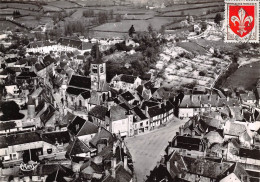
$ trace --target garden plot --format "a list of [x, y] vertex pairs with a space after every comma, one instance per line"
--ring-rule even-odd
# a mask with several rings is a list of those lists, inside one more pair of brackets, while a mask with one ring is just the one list
[[59, 12], [63, 10], [61, 8], [49, 5], [43, 5], [45, 6], [41, 6], [43, 7], [43, 11], [46, 12]]

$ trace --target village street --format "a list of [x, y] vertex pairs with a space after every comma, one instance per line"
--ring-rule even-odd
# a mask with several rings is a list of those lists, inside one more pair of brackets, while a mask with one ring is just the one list
[[165, 126], [159, 129], [152, 131], [152, 132], [129, 138], [126, 138], [125, 141], [130, 152], [132, 156], [133, 163], [138, 182], [142, 182], [146, 179], [146, 175], [149, 175], [151, 170], [155, 167], [160, 158], [168, 144], [168, 141], [171, 141], [174, 136], [175, 136], [177, 131], [179, 131], [179, 126], [183, 125], [187, 120], [181, 120], [178, 118], [174, 117], [172, 121], [171, 121]]

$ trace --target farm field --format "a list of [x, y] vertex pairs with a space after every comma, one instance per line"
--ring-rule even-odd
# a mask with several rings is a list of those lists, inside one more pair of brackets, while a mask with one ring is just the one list
[[41, 6], [43, 7], [43, 11], [46, 12], [50, 11], [50, 12], [54, 11], [52, 12], [58, 12], [63, 10], [61, 8], [49, 5], [43, 5], [45, 6]]
[[136, 31], [146, 31], [149, 24], [150, 22], [155, 30], [159, 30], [161, 27], [161, 26], [171, 22], [172, 20], [172, 18], [166, 18], [158, 17], [154, 17], [154, 18], [147, 20], [122, 20], [121, 22], [111, 23], [107, 23], [99, 26], [92, 29], [94, 31], [103, 31], [122, 32], [128, 32], [128, 31], [132, 24], [133, 25], [134, 25]]
[[38, 26], [40, 24], [44, 24], [50, 22], [52, 22], [52, 19], [49, 17], [41, 17], [40, 21], [36, 20], [37, 19], [33, 16], [26, 16], [18, 18], [15, 20], [20, 23], [24, 23], [27, 27], [31, 27], [34, 28]]
[[16, 28], [20, 28], [18, 26], [8, 21], [0, 21], [0, 28], [1, 32], [3, 30], [15, 30]]
[[221, 10], [222, 7], [219, 8], [214, 6], [215, 7], [201, 8], [199, 10], [197, 9], [185, 10], [183, 11], [181, 10], [170, 12], [165, 13], [161, 16], [180, 16], [183, 14], [181, 13], [185, 13], [182, 15], [194, 15], [199, 16], [205, 14], [207, 14], [205, 13], [209, 10], [214, 10], [216, 9]]
[[31, 4], [27, 4], [23, 3], [24, 4], [18, 3], [1, 3], [0, 6], [0, 8], [10, 8], [21, 9], [36, 10], [34, 11], [39, 10], [39, 7], [35, 5]]
[[53, 2], [48, 2], [48, 5], [61, 8], [65, 9], [68, 8], [73, 8], [82, 7], [76, 3], [71, 2], [67, 1], [51, 1]]
[[102, 3], [102, 6], [110, 6], [114, 5], [114, 2], [111, 0], [87, 0], [89, 1], [76, 0], [75, 2], [80, 5], [83, 6], [89, 6], [87, 7], [92, 6], [100, 6]]
[[219, 2], [206, 3], [200, 4], [187, 4], [179, 5], [175, 5], [161, 9], [158, 10], [158, 12], [164, 13], [174, 11], [179, 11], [188, 9], [193, 8], [199, 8], [211, 6], [216, 8], [219, 7], [223, 7], [224, 3], [223, 1]]
[[241, 86], [247, 90], [251, 90], [254, 89], [255, 84], [260, 74], [260, 61], [256, 62], [253, 62], [253, 63], [242, 66], [234, 73], [228, 78], [227, 78], [226, 82], [223, 83], [223, 87], [228, 87], [237, 88]]
[[[27, 10], [19, 9], [19, 11], [21, 15], [36, 15], [40, 13], [36, 11], [31, 11]], [[18, 9], [10, 8], [6, 8], [8, 9], [1, 9], [0, 15], [1, 14], [14, 14], [12, 13], [16, 10], [18, 10]]]

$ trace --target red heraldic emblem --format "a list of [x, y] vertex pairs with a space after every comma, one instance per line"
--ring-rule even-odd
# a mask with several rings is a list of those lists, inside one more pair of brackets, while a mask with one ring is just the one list
[[229, 25], [231, 30], [236, 34], [241, 37], [243, 37], [250, 33], [253, 29], [255, 24], [255, 7], [253, 6], [246, 6], [240, 5], [242, 6], [236, 5], [233, 5], [229, 6]]

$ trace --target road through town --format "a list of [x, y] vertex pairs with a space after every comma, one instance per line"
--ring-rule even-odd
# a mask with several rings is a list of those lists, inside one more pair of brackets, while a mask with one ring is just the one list
[[160, 159], [161, 158], [161, 154], [163, 154], [165, 149], [167, 146], [169, 141], [175, 136], [177, 131], [179, 130], [179, 126], [183, 125], [187, 120], [181, 120], [178, 118], [174, 117], [167, 125], [161, 128], [145, 134], [139, 135], [134, 137], [126, 138], [125, 141], [130, 152], [132, 156], [134, 168], [137, 178], [137, 182], [141, 182], [145, 181], [146, 177], [155, 166]]

